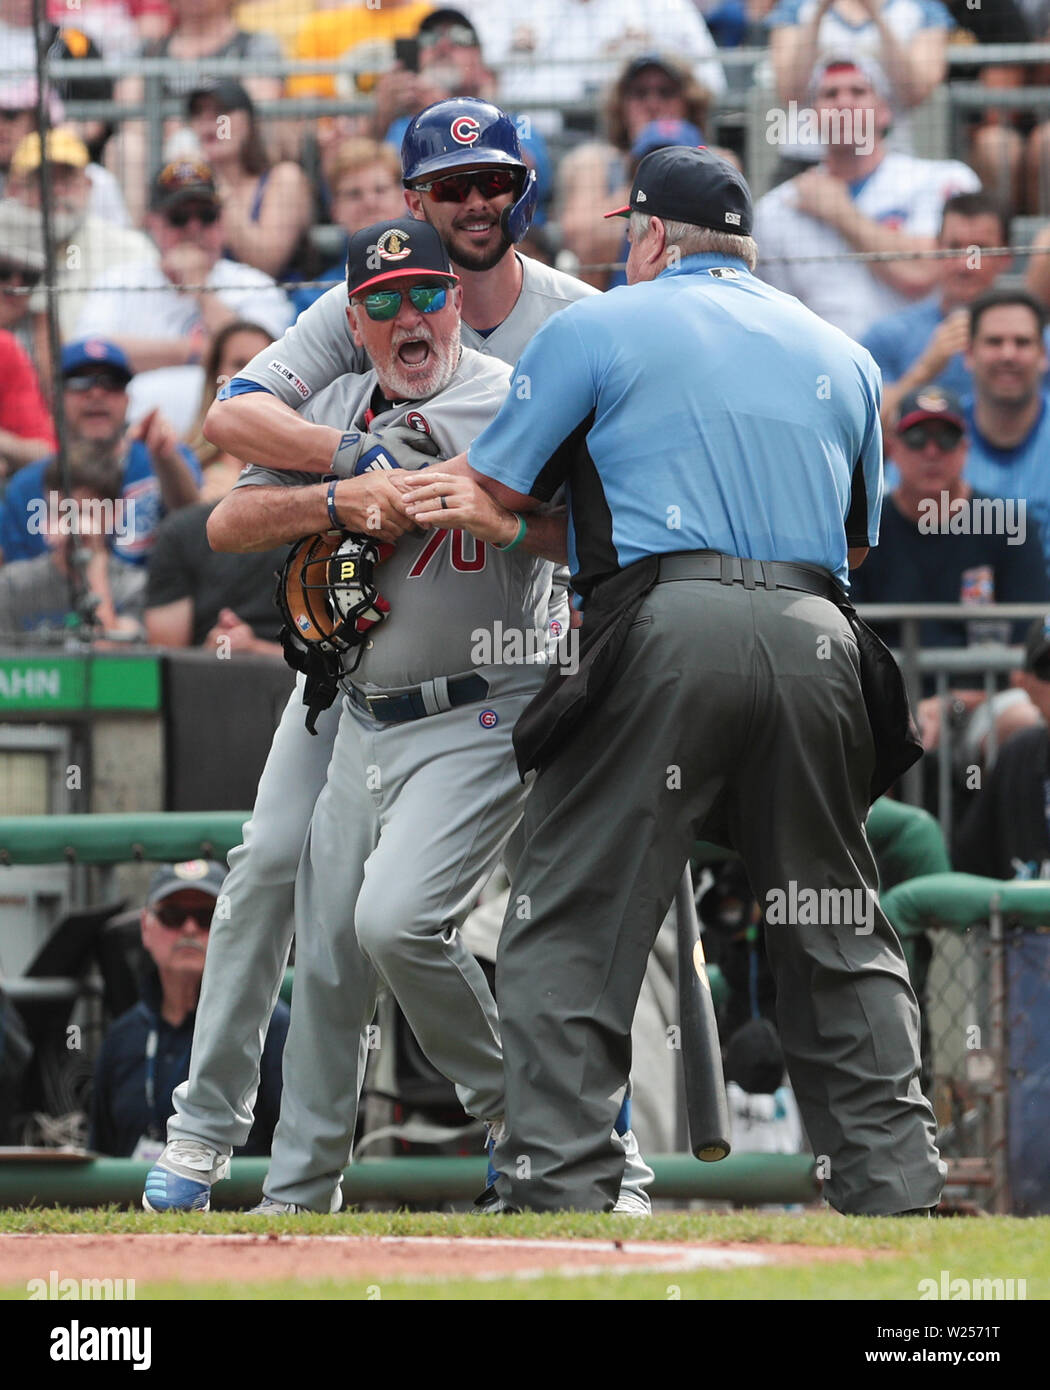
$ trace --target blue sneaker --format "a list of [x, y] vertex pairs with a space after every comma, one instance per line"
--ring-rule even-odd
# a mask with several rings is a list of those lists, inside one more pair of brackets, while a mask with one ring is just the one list
[[209, 1210], [211, 1185], [228, 1175], [230, 1160], [208, 1145], [193, 1140], [176, 1140], [166, 1145], [160, 1157], [147, 1174], [142, 1201], [144, 1209], [151, 1212], [176, 1211], [196, 1211], [205, 1212]]

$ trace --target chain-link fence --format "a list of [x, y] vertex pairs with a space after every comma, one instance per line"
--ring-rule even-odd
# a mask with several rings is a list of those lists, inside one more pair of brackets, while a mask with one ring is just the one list
[[923, 1018], [923, 1084], [937, 1115], [939, 1149], [949, 1166], [947, 1198], [968, 1201], [987, 1211], [1027, 1215], [1050, 1211], [1050, 1167], [1046, 1139], [1050, 1124], [1050, 1046], [1042, 1022], [1050, 1005], [1050, 886], [1041, 883], [1005, 884], [954, 874], [914, 879], [885, 895], [884, 908], [904, 938]]

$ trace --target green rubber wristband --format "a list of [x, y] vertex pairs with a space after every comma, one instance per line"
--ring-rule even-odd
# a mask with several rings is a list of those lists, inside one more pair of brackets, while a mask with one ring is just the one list
[[509, 552], [516, 548], [523, 540], [525, 536], [527, 528], [527, 521], [525, 516], [517, 512], [512, 513], [517, 517], [518, 523], [517, 535], [505, 546], [494, 545], [495, 548], [503, 553]]

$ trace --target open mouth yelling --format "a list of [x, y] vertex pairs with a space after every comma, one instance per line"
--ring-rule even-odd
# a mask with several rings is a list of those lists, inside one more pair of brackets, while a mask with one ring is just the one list
[[397, 347], [397, 355], [400, 362], [410, 368], [422, 368], [426, 366], [431, 354], [431, 345], [429, 341], [417, 338], [412, 338], [404, 341]]

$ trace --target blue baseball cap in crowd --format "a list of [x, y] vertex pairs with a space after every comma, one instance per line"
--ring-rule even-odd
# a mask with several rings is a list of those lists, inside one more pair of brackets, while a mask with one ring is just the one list
[[125, 383], [131, 380], [133, 373], [125, 354], [116, 344], [100, 338], [87, 338], [65, 345], [61, 355], [61, 371], [63, 377], [74, 376], [84, 371], [103, 367], [108, 369], [115, 375], [122, 377]]
[[217, 898], [221, 891], [227, 869], [219, 862], [199, 859], [163, 865], [156, 870], [151, 880], [146, 897], [147, 904], [154, 904], [178, 892], [188, 889], [198, 890]]
[[643, 128], [631, 148], [630, 154], [633, 160], [639, 160], [652, 151], [671, 146], [701, 146], [706, 142], [700, 129], [690, 122], [679, 119], [664, 119], [651, 122]]

